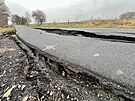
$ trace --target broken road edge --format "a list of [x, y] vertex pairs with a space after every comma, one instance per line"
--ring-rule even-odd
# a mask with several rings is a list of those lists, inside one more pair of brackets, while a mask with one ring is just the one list
[[[102, 75], [90, 70], [88, 70], [77, 64], [74, 64], [67, 61], [63, 60], [58, 57], [52, 55], [43, 51], [36, 47], [24, 41], [19, 35], [16, 31], [14, 32], [7, 33], [7, 35], [11, 35], [11, 36], [19, 47], [25, 52], [30, 53], [28, 52], [29, 50], [25, 48], [28, 47], [31, 50], [33, 57], [34, 58], [36, 54], [34, 53], [38, 53], [38, 55], [42, 55], [50, 64], [54, 62], [57, 63], [58, 67], [59, 70], [61, 75], [67, 78], [68, 78], [68, 76], [84, 81], [86, 85], [93, 85], [93, 87], [96, 86], [100, 86], [101, 88], [102, 89], [114, 94], [125, 99], [127, 101], [127, 100], [130, 101], [135, 100], [135, 90], [131, 87], [127, 85], [122, 84], [116, 81], [110, 79]], [[22, 47], [25, 45], [26, 47]]]

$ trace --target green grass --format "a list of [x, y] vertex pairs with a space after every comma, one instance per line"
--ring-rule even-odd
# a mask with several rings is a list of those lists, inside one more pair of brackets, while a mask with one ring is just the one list
[[87, 27], [82, 24], [85, 22], [72, 22], [68, 23], [64, 22], [62, 23], [47, 23], [40, 26], [34, 25], [29, 25], [32, 27], [41, 27], [39, 28], [43, 27], [44, 29], [44, 27], [49, 28], [74, 28], [85, 27]]
[[13, 28], [0, 28], [0, 34], [2, 34], [13, 30]]
[[135, 29], [135, 19], [130, 19], [128, 20], [95, 20], [85, 21], [77, 22], [73, 22], [67, 23], [69, 22], [57, 23], [47, 23], [40, 26], [34, 25], [35, 24], [31, 25], [28, 26], [32, 27], [47, 28], [130, 28]]

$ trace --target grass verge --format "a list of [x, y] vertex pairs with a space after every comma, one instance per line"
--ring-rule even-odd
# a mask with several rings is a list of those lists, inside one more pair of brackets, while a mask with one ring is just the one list
[[71, 22], [67, 23], [69, 22], [57, 23], [47, 23], [40, 26], [38, 26], [34, 24], [30, 25], [30, 27], [34, 27], [47, 28], [124, 28], [131, 29], [135, 29], [135, 21], [134, 19], [130, 19], [128, 20], [93, 20], [87, 21], [75, 22]]
[[1, 34], [15, 30], [14, 29], [10, 27], [8, 28], [0, 28], [0, 34]]

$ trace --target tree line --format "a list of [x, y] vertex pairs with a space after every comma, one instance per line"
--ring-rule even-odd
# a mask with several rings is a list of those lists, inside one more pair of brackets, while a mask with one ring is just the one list
[[135, 17], [135, 12], [127, 12], [122, 14], [121, 14], [119, 18], [122, 19], [134, 19]]
[[11, 16], [12, 20], [12, 22], [18, 25], [25, 25], [25, 24], [29, 25], [31, 21], [31, 19], [32, 17], [35, 21], [35, 23], [36, 21], [38, 25], [42, 25], [44, 21], [45, 23], [46, 21], [46, 17], [45, 13], [41, 10], [34, 10], [36, 11], [32, 11], [32, 15], [28, 12], [25, 13], [25, 16], [20, 16], [16, 14], [14, 14]]
[[47, 18], [46, 20], [46, 14], [41, 10], [35, 10], [30, 13], [28, 12], [25, 13], [25, 16], [20, 16], [17, 14], [13, 14], [11, 15], [8, 8], [5, 3], [5, 0], [0, 0], [0, 27], [3, 27], [7, 25], [8, 23], [8, 17], [11, 17], [13, 23], [17, 24], [18, 25], [26, 25], [24, 24], [29, 25], [32, 20], [32, 17], [34, 21], [35, 19], [35, 23], [36, 21], [38, 25], [40, 25], [44, 23], [42, 22], [46, 22]]
[[4, 1], [5, 0], [0, 0], [0, 27], [2, 27], [6, 25], [7, 25], [8, 21], [9, 14], [9, 10]]

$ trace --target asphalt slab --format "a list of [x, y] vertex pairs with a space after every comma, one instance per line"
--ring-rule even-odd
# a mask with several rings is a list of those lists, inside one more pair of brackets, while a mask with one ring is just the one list
[[[57, 57], [58, 62], [59, 61], [66, 61], [72, 64], [78, 65], [78, 67], [74, 67], [79, 70], [83, 70], [88, 73], [92, 73], [91, 72], [100, 77], [105, 78], [111, 82], [115, 83], [119, 86], [123, 86], [128, 89], [133, 96], [135, 92], [135, 68], [134, 70], [135, 64], [135, 56], [134, 58], [135, 52], [135, 45], [134, 43], [122, 42], [112, 42], [108, 40], [101, 40], [97, 38], [84, 37], [76, 36], [64, 36], [52, 33], [48, 33], [45, 31], [29, 28], [24, 27], [16, 26], [16, 28], [18, 35], [21, 39], [27, 43], [28, 43], [45, 53], [49, 54], [52, 56]], [[80, 29], [82, 30], [86, 30], [89, 32], [97, 32], [101, 34], [99, 35], [107, 35], [109, 32], [115, 35], [123, 36], [129, 36], [134, 38], [134, 30], [122, 30], [114, 29], [116, 30], [111, 29], [103, 30], [102, 29], [94, 31], [96, 29]], [[72, 29], [67, 29], [70, 30]]]

